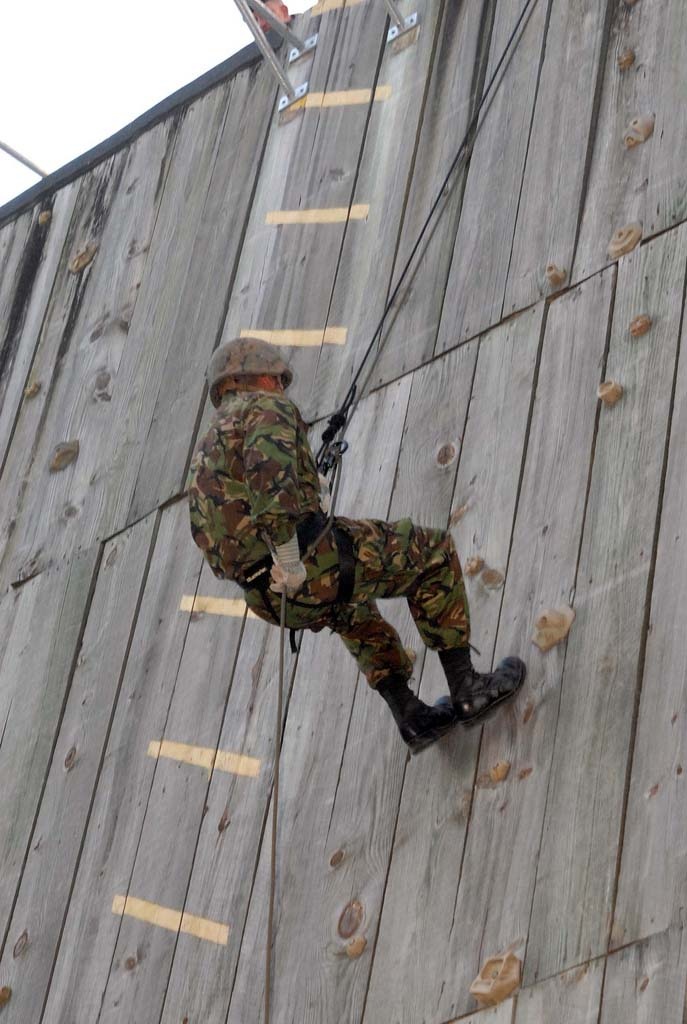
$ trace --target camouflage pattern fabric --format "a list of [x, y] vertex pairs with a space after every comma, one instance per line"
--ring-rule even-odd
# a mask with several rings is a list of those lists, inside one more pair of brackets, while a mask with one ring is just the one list
[[294, 536], [297, 522], [310, 512], [319, 510], [320, 486], [315, 462], [307, 437], [307, 429], [297, 407], [282, 393], [263, 391], [229, 391], [213, 416], [209, 429], [198, 443], [191, 463], [187, 484], [193, 540], [203, 551], [215, 575], [221, 578], [240, 579], [243, 568], [267, 555], [270, 551], [264, 537], [276, 548]]
[[[467, 645], [470, 637], [469, 613], [460, 564], [451, 535], [444, 530], [418, 527], [408, 518], [389, 523], [375, 519], [353, 519], [337, 516], [333, 522], [351, 536], [356, 560], [354, 592], [348, 604], [335, 603], [340, 579], [335, 537], [329, 532], [305, 562], [308, 577], [298, 593], [287, 600], [286, 627], [318, 631], [326, 626], [338, 633], [372, 687], [391, 674], [410, 679], [413, 667], [394, 628], [378, 613], [377, 598], [405, 597], [424, 644], [435, 650]], [[230, 392], [225, 396], [207, 432], [198, 444], [190, 468], [188, 487], [192, 535], [217, 577], [242, 581], [244, 570], [270, 552], [265, 537], [273, 547], [291, 539], [300, 520], [319, 509], [319, 479], [304, 423], [296, 406], [282, 394], [262, 391]], [[255, 588], [244, 591], [247, 604], [259, 617], [273, 623], [279, 620], [281, 595], [267, 590], [264, 596]]]

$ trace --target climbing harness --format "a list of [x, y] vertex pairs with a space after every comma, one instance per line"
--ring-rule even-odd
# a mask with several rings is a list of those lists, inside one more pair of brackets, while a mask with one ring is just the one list
[[[393, 290], [370, 342], [341, 406], [329, 419], [316, 460], [318, 471], [326, 475], [332, 470], [335, 483], [327, 522], [320, 534], [304, 553], [304, 560], [311, 555], [320, 541], [333, 526], [334, 512], [340, 479], [341, 458], [348, 448], [347, 441], [336, 436], [346, 430], [359, 401], [357, 397], [357, 383], [367, 360], [377, 341], [381, 342], [369, 372], [371, 373], [383, 349], [382, 333], [386, 319], [394, 303], [454, 172], [467, 158], [473, 148], [481, 127], [480, 116], [507, 58], [509, 62], [517, 48], [517, 44], [508, 58], [508, 54], [523, 24], [539, 0], [526, 0], [502, 54], [482, 95], [465, 134]], [[265, 995], [265, 1024], [270, 1024], [271, 964], [274, 940], [274, 911], [276, 880], [279, 769], [283, 708], [284, 640], [286, 625], [286, 586], [281, 594], [278, 714], [275, 753], [269, 906]], [[260, 0], [234, 0], [239, 5], [257, 4]], [[295, 645], [292, 631], [291, 640], [297, 662], [300, 646]], [[259, 31], [268, 45], [261, 29], [256, 25], [257, 31], [251, 26], [254, 36]], [[270, 63], [273, 67], [277, 60], [271, 52]], [[393, 0], [385, 0], [388, 8]]]
[[[508, 58], [508, 53], [526, 19], [530, 16], [539, 0], [526, 0], [503, 52], [482, 95], [464, 136], [398, 279], [385, 307], [371, 340], [340, 408], [329, 419], [329, 425], [322, 434], [322, 443], [317, 455], [317, 468], [326, 476], [326, 468], [330, 463], [330, 453], [336, 442], [337, 435], [348, 425], [360, 399], [356, 400], [358, 380], [375, 344], [380, 340], [387, 317], [392, 308], [434, 215], [446, 192], [451, 178], [458, 167], [462, 165], [471, 153], [481, 128], [480, 115], [488, 100], [507, 58], [509, 63], [517, 48], [517, 44]], [[385, 339], [380, 344], [369, 373], [371, 373], [383, 349]]]

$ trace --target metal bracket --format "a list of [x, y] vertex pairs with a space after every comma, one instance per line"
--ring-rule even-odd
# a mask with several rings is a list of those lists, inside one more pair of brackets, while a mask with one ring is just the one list
[[308, 88], [308, 82], [306, 82], [295, 88], [293, 97], [285, 94], [280, 97], [278, 104], [278, 111], [280, 114], [301, 99], [307, 94]]
[[387, 43], [390, 43], [397, 39], [408, 32], [412, 31], [419, 24], [419, 18], [417, 12], [414, 12], [403, 20], [402, 25], [395, 24], [390, 27], [387, 37]]
[[312, 36], [307, 38], [300, 49], [296, 46], [289, 51], [288, 61], [290, 64], [296, 62], [314, 51], [317, 45], [318, 39], [318, 33]]

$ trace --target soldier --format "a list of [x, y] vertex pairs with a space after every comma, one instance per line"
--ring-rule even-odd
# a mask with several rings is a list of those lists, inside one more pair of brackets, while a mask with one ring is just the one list
[[[326, 626], [339, 634], [369, 683], [387, 702], [404, 741], [416, 754], [457, 724], [475, 725], [503, 701], [512, 698], [524, 681], [526, 669], [520, 658], [505, 658], [493, 673], [479, 674], [471, 666], [469, 613], [459, 561], [450, 532], [417, 526], [408, 518], [392, 522], [335, 516], [331, 530], [320, 537], [328, 519], [322, 507], [324, 478], [319, 475], [299, 409], [283, 394], [294, 378], [278, 349], [258, 339], [240, 338], [219, 347], [211, 359], [207, 374], [211, 400], [217, 411], [208, 430], [197, 446], [189, 471], [189, 497], [192, 535], [217, 577], [238, 581], [249, 607], [258, 617], [279, 624], [281, 592], [287, 588], [286, 627], [318, 631]], [[438, 652], [451, 694], [430, 707], [417, 698], [408, 685], [413, 666], [394, 628], [379, 615], [376, 598], [405, 597], [425, 645]], [[302, 555], [317, 540], [313, 554], [303, 562]]]

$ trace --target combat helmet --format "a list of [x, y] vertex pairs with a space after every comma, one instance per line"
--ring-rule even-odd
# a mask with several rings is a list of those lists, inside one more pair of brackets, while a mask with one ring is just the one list
[[206, 374], [212, 403], [216, 407], [220, 405], [219, 385], [228, 378], [268, 375], [280, 377], [285, 388], [289, 386], [293, 379], [293, 374], [283, 357], [279, 348], [260, 339], [252, 337], [239, 337], [219, 346], [211, 358]]

